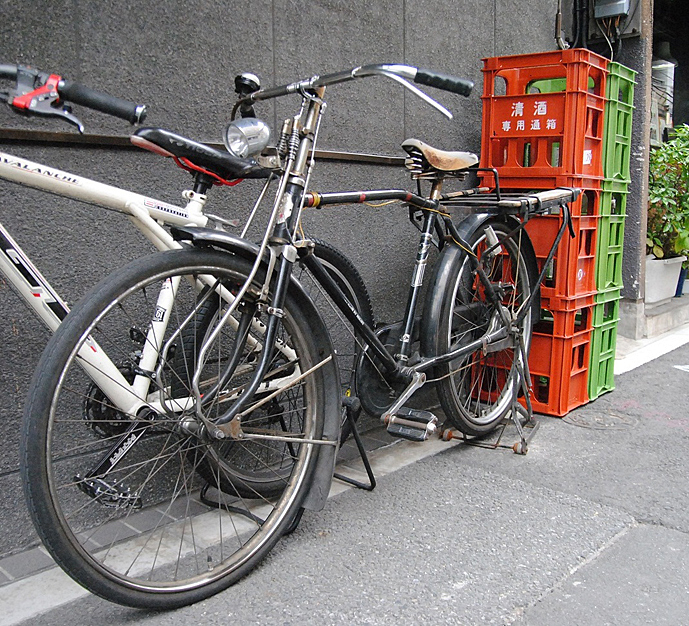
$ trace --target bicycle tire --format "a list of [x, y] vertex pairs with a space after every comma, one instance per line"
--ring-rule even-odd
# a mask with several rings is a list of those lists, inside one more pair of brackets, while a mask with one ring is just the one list
[[[434, 372], [439, 400], [447, 418], [453, 426], [465, 434], [475, 436], [483, 435], [493, 430], [511, 409], [514, 393], [520, 393], [519, 364], [523, 359], [514, 334], [496, 347], [482, 348], [465, 357], [437, 366]], [[450, 255], [450, 265], [444, 268], [443, 275], [452, 277], [443, 284], [436, 283], [436, 288], [444, 289], [439, 315], [428, 319], [429, 329], [428, 336], [433, 337], [432, 354], [444, 354], [463, 343], [467, 344], [482, 337], [490, 326], [502, 325], [499, 312], [486, 297], [485, 289], [472, 268], [467, 252], [456, 249]], [[486, 233], [492, 230], [502, 244], [499, 253], [487, 261], [485, 269], [491, 283], [499, 283], [504, 291], [502, 302], [505, 310], [512, 319], [521, 304], [529, 297], [532, 287], [526, 251], [522, 245], [519, 232], [516, 239], [510, 238], [513, 227], [498, 219], [483, 222], [473, 233], [468, 242], [480, 262], [487, 247]], [[519, 323], [519, 331], [522, 336], [526, 353], [530, 344], [532, 324], [532, 312], [530, 307]]]
[[[355, 333], [351, 324], [332, 301], [321, 286], [302, 263], [299, 268], [295, 267], [294, 274], [311, 298], [321, 314], [328, 329], [339, 366], [342, 396], [358, 396], [355, 369], [364, 346]], [[375, 325], [374, 314], [369, 294], [362, 277], [350, 259], [332, 244], [317, 238], [310, 238], [315, 245], [314, 253], [367, 325], [373, 329]], [[341, 446], [351, 435], [351, 427], [343, 409], [340, 442]]]
[[[315, 469], [319, 449], [314, 443], [269, 442], [273, 454], [282, 451], [281, 461], [292, 468], [283, 478], [283, 490], [272, 499], [256, 493], [253, 499], [218, 491], [221, 508], [210, 510], [200, 504], [198, 494], [204, 483], [192, 459], [213, 454], [217, 485], [222, 482], [222, 455], [216, 453], [217, 442], [191, 432], [188, 423], [192, 411], [177, 411], [169, 392], [172, 367], [163, 368], [163, 385], [153, 381], [147, 399], [166, 397], [169, 412], [155, 416], [127, 416], [132, 423], [145, 423], [147, 430], [110, 473], [90, 477], [87, 471], [113, 450], [110, 442], [74, 414], [89, 383], [77, 360], [78, 346], [93, 339], [125, 360], [137, 361], [137, 320], [150, 321], [159, 284], [174, 276], [215, 276], [230, 291], [241, 287], [252, 264], [225, 252], [191, 249], [161, 253], [136, 261], [101, 283], [75, 308], [50, 341], [36, 369], [25, 411], [21, 447], [21, 470], [28, 507], [37, 531], [54, 560], [74, 579], [95, 594], [124, 605], [153, 609], [168, 609], [191, 604], [223, 590], [251, 571], [275, 544], [299, 512]], [[322, 437], [325, 394], [332, 393], [320, 368], [279, 393], [274, 402], [249, 414], [274, 412], [263, 423], [280, 423], [287, 433], [314, 440]], [[303, 371], [323, 360], [329, 346], [318, 345], [314, 337], [323, 336], [310, 319], [308, 300], [299, 289], [288, 290], [277, 354], [294, 353], [294, 360], [270, 366], [273, 377], [293, 375], [297, 366]], [[198, 306], [198, 290], [192, 281], [181, 281], [171, 314], [168, 334]], [[250, 288], [239, 307], [252, 311], [260, 288]], [[251, 363], [247, 357], [235, 375], [239, 387], [250, 373]], [[207, 409], [206, 416], [219, 411], [220, 399]], [[233, 395], [228, 382], [223, 391], [226, 398]], [[213, 348], [221, 349], [221, 333]], [[251, 432], [251, 419], [247, 419], [246, 432]]]

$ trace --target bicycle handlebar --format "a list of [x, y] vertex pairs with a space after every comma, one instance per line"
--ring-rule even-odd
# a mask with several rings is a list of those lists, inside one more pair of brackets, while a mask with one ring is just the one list
[[76, 104], [123, 119], [135, 125], [144, 121], [147, 111], [147, 107], [90, 88], [75, 82], [66, 80], [56, 74], [50, 74], [19, 65], [0, 64], [0, 79], [17, 80], [17, 88], [9, 92], [7, 100], [14, 108], [32, 113], [64, 117], [81, 128], [81, 124], [69, 112], [54, 106], [62, 101]]
[[456, 77], [419, 68], [414, 79], [414, 82], [428, 86], [452, 92], [467, 97], [471, 94], [474, 84], [472, 81]]
[[428, 103], [437, 108], [451, 118], [451, 114], [423, 92], [414, 87], [409, 81], [466, 96], [470, 95], [474, 85], [472, 81], [407, 65], [397, 64], [372, 64], [321, 76], [317, 75], [307, 79], [280, 86], [259, 90], [239, 101], [250, 103], [275, 98], [294, 93], [299, 93], [319, 87], [323, 87], [364, 77], [378, 75], [394, 79]]
[[62, 79], [58, 86], [58, 92], [64, 100], [90, 108], [125, 120], [133, 124], [138, 124], [144, 121], [147, 113], [147, 107], [98, 91], [77, 83]]
[[15, 80], [17, 75], [17, 65], [0, 64], [0, 79], [6, 79]]

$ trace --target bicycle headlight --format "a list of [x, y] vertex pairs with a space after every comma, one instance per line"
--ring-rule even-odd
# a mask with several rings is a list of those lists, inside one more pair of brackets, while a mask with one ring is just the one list
[[227, 150], [236, 157], [244, 158], [258, 154], [266, 147], [270, 139], [270, 129], [266, 123], [256, 118], [243, 118], [232, 121], [227, 127], [223, 137], [223, 142]]

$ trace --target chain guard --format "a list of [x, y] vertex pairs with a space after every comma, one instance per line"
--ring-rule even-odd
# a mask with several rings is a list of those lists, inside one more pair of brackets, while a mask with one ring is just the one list
[[[381, 365], [379, 360], [371, 354], [367, 345], [358, 358], [356, 370], [356, 383], [357, 395], [365, 411], [372, 416], [380, 417], [386, 412], [403, 391], [406, 385], [402, 382], [389, 384], [381, 373]], [[400, 323], [379, 328], [375, 333], [385, 346], [389, 353], [393, 354], [398, 344], [398, 339], [400, 328]]]

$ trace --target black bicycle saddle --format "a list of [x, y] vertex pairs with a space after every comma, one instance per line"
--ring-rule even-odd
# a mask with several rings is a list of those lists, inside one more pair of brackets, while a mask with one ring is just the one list
[[181, 160], [187, 160], [197, 167], [206, 169], [224, 179], [253, 178], [267, 178], [273, 171], [262, 166], [253, 158], [242, 158], [236, 157], [229, 153], [160, 128], [147, 127], [138, 129], [130, 138], [131, 142], [135, 145], [166, 157], [175, 157]]

